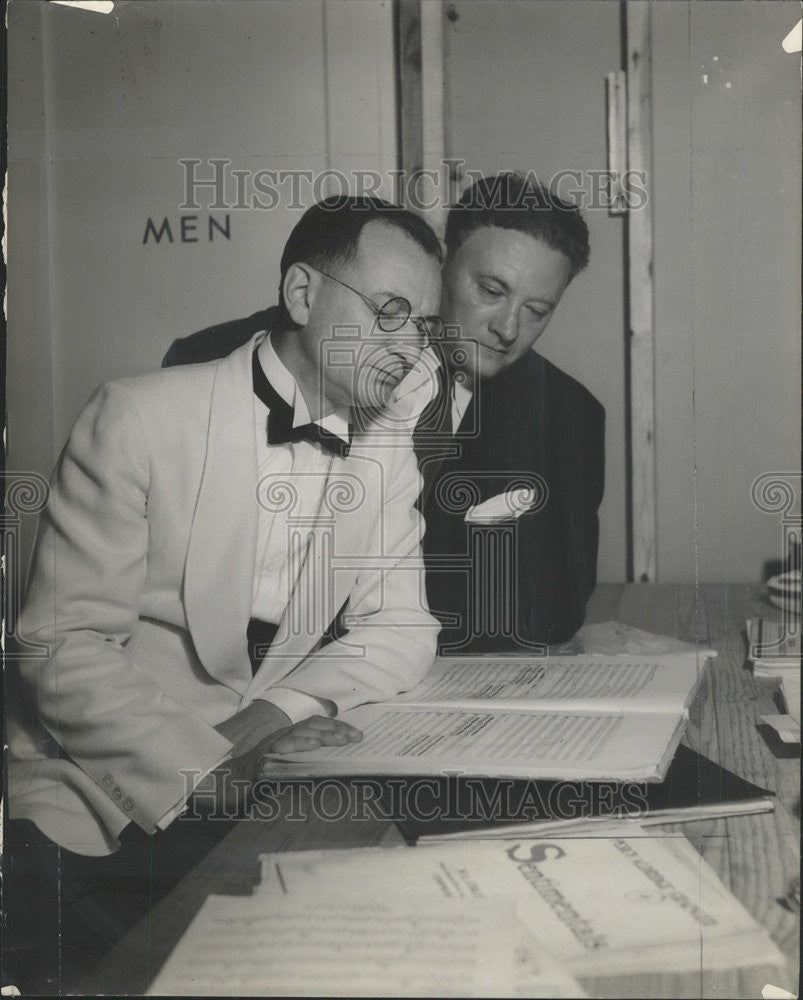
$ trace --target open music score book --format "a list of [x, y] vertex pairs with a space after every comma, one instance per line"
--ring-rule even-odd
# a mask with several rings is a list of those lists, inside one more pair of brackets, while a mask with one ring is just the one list
[[660, 781], [665, 775], [684, 730], [691, 701], [709, 650], [648, 655], [508, 656], [440, 657], [418, 687], [392, 701], [362, 706], [339, 716], [364, 732], [362, 743], [267, 757], [267, 776], [402, 775], [436, 775], [452, 771], [481, 776], [562, 780]]

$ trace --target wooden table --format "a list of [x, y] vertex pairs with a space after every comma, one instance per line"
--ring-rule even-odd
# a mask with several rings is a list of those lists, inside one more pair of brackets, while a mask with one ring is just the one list
[[[615, 621], [715, 648], [720, 656], [709, 666], [692, 712], [685, 743], [752, 782], [776, 791], [778, 797], [775, 812], [688, 825], [684, 832], [721, 879], [761, 925], [765, 926], [787, 959], [785, 969], [755, 967], [708, 974], [646, 975], [580, 979], [591, 997], [758, 997], [767, 982], [797, 994], [799, 959], [799, 916], [785, 903], [790, 881], [799, 874], [800, 802], [799, 751], [783, 746], [758, 721], [761, 715], [777, 713], [774, 682], [754, 680], [745, 663], [744, 620], [750, 616], [779, 617], [760, 585], [662, 585], [600, 585], [588, 608], [587, 622]], [[329, 822], [311, 816], [302, 823], [283, 816], [271, 821], [244, 820], [110, 953], [75, 991], [79, 994], [143, 994], [209, 893], [248, 894], [258, 877], [257, 857], [263, 852], [398, 844], [402, 840], [393, 824], [382, 820]]]

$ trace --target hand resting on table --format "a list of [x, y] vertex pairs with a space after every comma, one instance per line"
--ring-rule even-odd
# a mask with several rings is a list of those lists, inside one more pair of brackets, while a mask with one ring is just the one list
[[291, 753], [326, 746], [339, 746], [361, 741], [364, 735], [353, 726], [339, 720], [321, 716], [313, 716], [295, 724], [290, 724], [287, 715], [268, 702], [258, 701], [216, 727], [218, 731], [233, 743], [232, 756], [209, 774], [198, 785], [194, 793], [194, 803], [207, 811], [213, 803], [227, 812], [239, 809], [244, 803], [244, 788], [262, 776], [263, 757], [270, 753]]

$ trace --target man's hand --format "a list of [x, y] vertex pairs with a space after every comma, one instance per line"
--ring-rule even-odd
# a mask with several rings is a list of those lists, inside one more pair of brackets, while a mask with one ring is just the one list
[[323, 746], [339, 746], [361, 741], [363, 737], [362, 732], [345, 722], [320, 716], [314, 716], [294, 725], [288, 726], [273, 733], [251, 748], [247, 753], [228, 761], [222, 765], [223, 769], [228, 768], [235, 779], [253, 781], [263, 776], [263, 758], [270, 753], [282, 754], [314, 749]]
[[[263, 776], [263, 758], [270, 753], [292, 753], [324, 746], [340, 746], [363, 740], [362, 732], [349, 724], [336, 719], [314, 716], [294, 725], [284, 726], [255, 742], [243, 753], [234, 756], [208, 775], [196, 788], [196, 805], [205, 812], [215, 803], [230, 816], [246, 805], [245, 792], [249, 784]], [[222, 728], [245, 714], [247, 709], [216, 727], [224, 735], [232, 739]], [[251, 704], [264, 704], [286, 720], [286, 715], [267, 703], [255, 702]], [[248, 732], [254, 733], [249, 725]]]
[[272, 733], [286, 730], [291, 724], [288, 716], [268, 701], [257, 699], [235, 715], [215, 726], [216, 730], [233, 744], [231, 754], [233, 758], [239, 758], [246, 754]]
[[321, 746], [340, 746], [360, 741], [364, 738], [362, 732], [349, 724], [337, 719], [318, 716], [313, 716], [303, 721], [273, 733], [260, 744], [259, 749], [263, 755], [267, 753], [287, 754], [305, 750], [315, 749]]

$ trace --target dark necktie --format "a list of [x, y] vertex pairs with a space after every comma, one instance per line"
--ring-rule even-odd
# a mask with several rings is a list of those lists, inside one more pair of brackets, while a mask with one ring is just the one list
[[441, 439], [452, 434], [452, 412], [451, 381], [444, 363], [441, 363], [436, 372], [438, 386], [436, 394], [423, 410], [416, 425], [414, 432], [414, 440], [420, 440], [422, 444], [427, 443], [427, 435], [433, 436], [437, 435]]
[[272, 445], [295, 442], [306, 440], [318, 444], [336, 456], [344, 458], [349, 454], [353, 426], [349, 423], [349, 442], [344, 441], [336, 435], [322, 428], [318, 424], [310, 423], [293, 427], [294, 410], [276, 391], [270, 383], [262, 368], [255, 349], [252, 356], [253, 389], [258, 398], [268, 407], [267, 434], [268, 443]]
[[251, 618], [249, 622], [246, 635], [249, 658], [253, 675], [257, 672], [278, 630], [278, 624]]
[[423, 479], [423, 485], [421, 497], [421, 509], [423, 510], [433, 488], [443, 460], [444, 446], [452, 436], [452, 413], [451, 380], [444, 362], [437, 370], [438, 392], [422, 412], [413, 433], [414, 447]]

